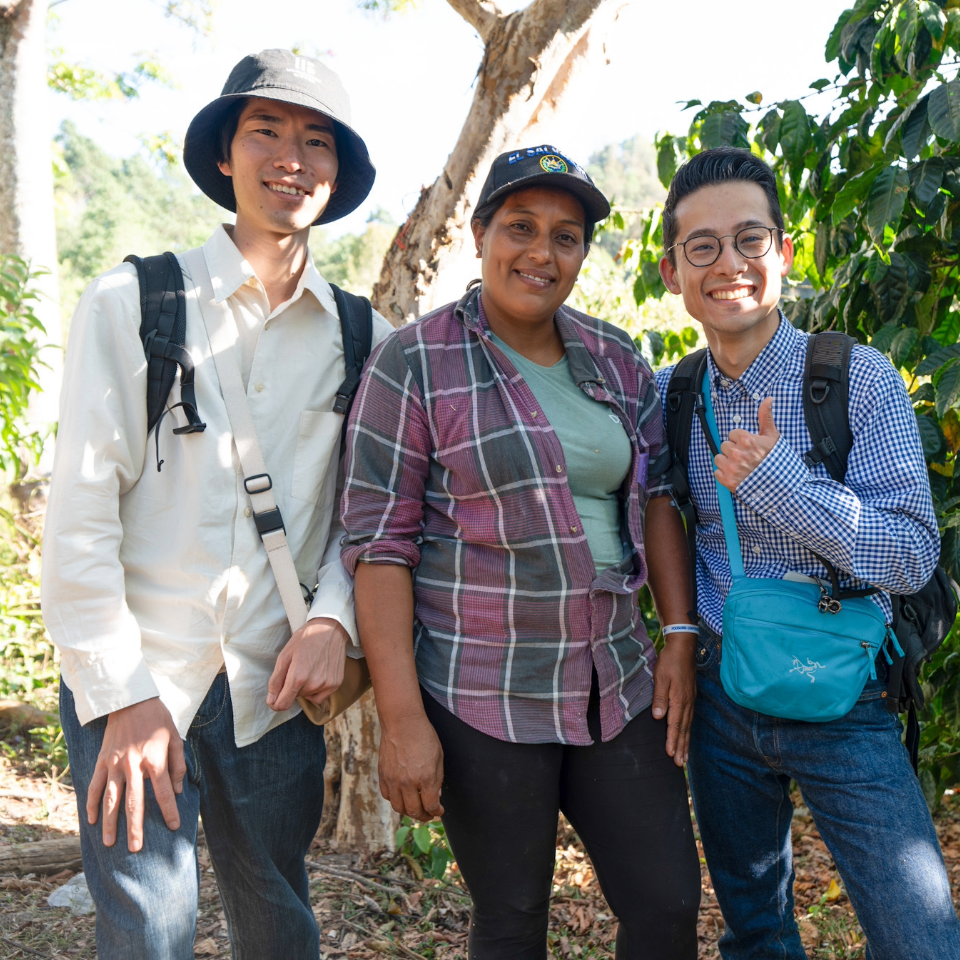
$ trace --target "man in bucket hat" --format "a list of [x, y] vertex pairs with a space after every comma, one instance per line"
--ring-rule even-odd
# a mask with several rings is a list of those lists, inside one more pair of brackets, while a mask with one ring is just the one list
[[[345, 376], [343, 340], [334, 294], [312, 264], [307, 245], [310, 226], [344, 217], [365, 199], [376, 175], [363, 141], [350, 126], [348, 98], [337, 76], [317, 61], [270, 49], [237, 64], [220, 97], [200, 111], [188, 129], [183, 159], [193, 179], [206, 194], [236, 214], [236, 225], [219, 227], [203, 247], [178, 256], [186, 293], [185, 348], [195, 367], [196, 408], [206, 425], [202, 432], [171, 431], [185, 411], [171, 408], [148, 445], [147, 366], [140, 337], [141, 305], [136, 269], [126, 263], [96, 279], [84, 293], [73, 319], [63, 387], [58, 448], [49, 502], [43, 576], [43, 614], [62, 657], [61, 714], [79, 803], [84, 870], [97, 907], [97, 943], [100, 960], [186, 960], [193, 957], [198, 887], [196, 840], [201, 815], [236, 960], [318, 958], [320, 938], [310, 906], [304, 858], [320, 822], [323, 799], [324, 732], [302, 715], [296, 697], [321, 703], [341, 683], [345, 653], [357, 653], [352, 584], [339, 562], [339, 457], [342, 414], [333, 410], [334, 393]], [[305, 625], [291, 636], [282, 601], [255, 523], [206, 325], [218, 309], [231, 343], [299, 579], [317, 587]], [[374, 315], [373, 344], [391, 332], [386, 320]]]

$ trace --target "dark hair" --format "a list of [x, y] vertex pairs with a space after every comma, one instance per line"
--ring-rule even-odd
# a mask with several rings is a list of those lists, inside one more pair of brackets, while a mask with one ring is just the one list
[[705, 150], [682, 165], [672, 179], [662, 215], [662, 227], [664, 247], [669, 261], [675, 265], [675, 250], [670, 249], [677, 240], [678, 227], [675, 210], [680, 201], [703, 187], [728, 181], [739, 181], [756, 183], [766, 195], [774, 226], [783, 232], [784, 222], [779, 200], [775, 175], [767, 164], [748, 150], [726, 146]]
[[[474, 212], [471, 221], [479, 222], [484, 228], [488, 227], [494, 216], [510, 195], [523, 189], [529, 189], [530, 186], [524, 187], [521, 182], [517, 191], [511, 191], [498, 197], [491, 202], [477, 208]], [[595, 223], [586, 219], [586, 214], [584, 210], [584, 254], [589, 251], [592, 241], [595, 227]], [[552, 189], [564, 189], [561, 187], [556, 187]], [[569, 194], [576, 198], [574, 194]]]
[[221, 116], [219, 133], [215, 141], [218, 147], [218, 154], [216, 158], [218, 163], [230, 161], [232, 140], [236, 134], [240, 117], [250, 98], [246, 97], [238, 97], [228, 105]]

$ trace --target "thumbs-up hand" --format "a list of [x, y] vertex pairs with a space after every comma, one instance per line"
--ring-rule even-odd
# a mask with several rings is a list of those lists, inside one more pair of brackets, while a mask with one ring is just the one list
[[714, 458], [716, 469], [715, 473], [717, 480], [731, 491], [735, 491], [737, 486], [754, 470], [773, 448], [780, 436], [773, 417], [773, 397], [766, 397], [758, 409], [759, 433], [754, 434], [742, 429], [736, 429], [730, 432], [728, 439], [721, 444], [719, 455]]

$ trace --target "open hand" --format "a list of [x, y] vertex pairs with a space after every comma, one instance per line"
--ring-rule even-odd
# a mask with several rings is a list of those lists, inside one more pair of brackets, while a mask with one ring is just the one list
[[168, 710], [158, 698], [152, 698], [111, 713], [108, 718], [103, 742], [87, 795], [86, 810], [89, 825], [97, 824], [102, 798], [103, 806], [102, 838], [105, 846], [110, 847], [115, 843], [121, 798], [125, 794], [128, 850], [136, 853], [143, 847], [144, 779], [149, 779], [166, 825], [171, 830], [179, 829], [180, 819], [175, 795], [180, 794], [186, 770], [183, 743]]
[[681, 766], [688, 761], [689, 732], [693, 717], [694, 702], [696, 695], [696, 675], [695, 652], [699, 639], [696, 632], [672, 634], [661, 651], [654, 669], [654, 695], [652, 705], [653, 716], [657, 719], [667, 716], [666, 753], [673, 758], [676, 765]]
[[730, 432], [728, 439], [721, 444], [720, 453], [714, 458], [716, 480], [731, 491], [735, 491], [737, 487], [760, 463], [774, 447], [780, 436], [773, 417], [773, 397], [766, 397], [758, 409], [759, 433], [755, 434], [738, 428]]

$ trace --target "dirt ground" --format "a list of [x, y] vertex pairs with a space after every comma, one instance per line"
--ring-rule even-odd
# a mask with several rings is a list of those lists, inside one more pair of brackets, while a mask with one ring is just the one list
[[[421, 879], [409, 859], [387, 854], [365, 858], [338, 850], [334, 842], [317, 840], [310, 859], [311, 899], [322, 933], [322, 958], [359, 960], [387, 956], [456, 960], [465, 957], [469, 899], [453, 866], [444, 881]], [[797, 868], [797, 914], [805, 945], [812, 960], [863, 957], [864, 941], [831, 859], [805, 808], [799, 804], [793, 823]], [[67, 909], [49, 907], [46, 902], [50, 892], [73, 875], [66, 872], [54, 877], [0, 877], [0, 958], [96, 958], [93, 917], [73, 917]], [[549, 937], [553, 957], [612, 958], [616, 926], [601, 895], [591, 865], [573, 831], [563, 823], [558, 831], [557, 862]], [[0, 846], [77, 834], [77, 816], [72, 788], [49, 773], [43, 776], [0, 758]], [[201, 883], [196, 958], [226, 958], [231, 956], [225, 922], [206, 850], [200, 845]], [[948, 795], [936, 819], [956, 902], [960, 904], [960, 796]], [[704, 864], [699, 927], [701, 958], [718, 958], [716, 942], [724, 926]]]

